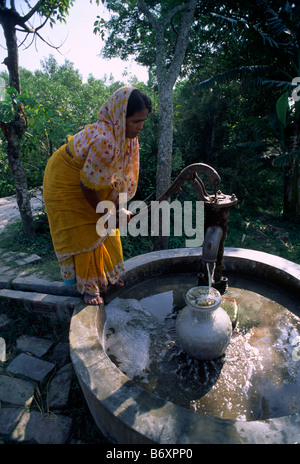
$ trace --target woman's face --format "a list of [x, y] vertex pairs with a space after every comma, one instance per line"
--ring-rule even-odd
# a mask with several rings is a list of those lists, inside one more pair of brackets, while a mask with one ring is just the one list
[[132, 116], [126, 118], [126, 138], [134, 139], [135, 137], [139, 135], [139, 133], [143, 128], [144, 123], [147, 118], [149, 112], [147, 108], [143, 110], [135, 112]]

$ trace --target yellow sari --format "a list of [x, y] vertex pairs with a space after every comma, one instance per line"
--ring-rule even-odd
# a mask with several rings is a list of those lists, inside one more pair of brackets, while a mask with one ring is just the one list
[[87, 201], [80, 186], [80, 181], [88, 188], [98, 191], [101, 201], [108, 200], [116, 202], [120, 193], [126, 193], [129, 201], [134, 195], [137, 187], [139, 168], [139, 150], [138, 139], [126, 139], [126, 115], [128, 99], [135, 87], [121, 87], [100, 107], [97, 123], [86, 126], [81, 132], [69, 138], [69, 143], [56, 151], [48, 161], [44, 175], [43, 192], [52, 240], [61, 271], [62, 278], [67, 285], [77, 284], [78, 291], [82, 294], [87, 293], [95, 297], [107, 288], [108, 283], [115, 284], [120, 278], [120, 274], [124, 268], [122, 247], [119, 232], [117, 229], [115, 235], [99, 236], [95, 228], [99, 216], [94, 209]]

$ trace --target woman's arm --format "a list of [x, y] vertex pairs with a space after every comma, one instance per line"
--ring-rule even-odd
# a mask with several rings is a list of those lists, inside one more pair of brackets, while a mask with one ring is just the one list
[[[80, 185], [83, 192], [85, 198], [92, 207], [96, 210], [98, 204], [101, 200], [98, 192], [85, 186], [81, 181]], [[125, 222], [129, 223], [129, 222], [131, 218], [132, 214], [130, 211], [122, 209], [123, 219]], [[117, 214], [116, 220], [117, 228], [119, 228], [119, 214]], [[101, 213], [100, 216], [104, 215], [106, 213]]]
[[80, 181], [80, 185], [85, 198], [92, 207], [96, 210], [97, 206], [100, 201], [100, 197], [98, 192], [95, 190], [91, 189], [87, 187]]

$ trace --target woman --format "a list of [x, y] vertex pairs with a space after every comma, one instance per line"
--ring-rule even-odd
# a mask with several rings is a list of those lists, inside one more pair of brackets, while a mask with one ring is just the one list
[[[126, 193], [128, 201], [134, 196], [137, 186], [139, 170], [139, 152], [138, 135], [151, 109], [151, 100], [134, 87], [121, 87], [100, 108], [97, 122], [86, 126], [82, 131], [68, 139], [68, 144], [64, 145], [53, 154], [47, 164], [44, 176], [43, 193], [53, 244], [60, 266], [62, 278], [67, 285], [77, 284], [78, 291], [83, 294], [85, 303], [95, 305], [103, 303], [100, 292], [104, 291], [108, 284], [124, 285], [120, 275], [124, 268], [122, 246], [118, 229], [115, 235], [99, 236], [96, 230], [96, 224], [100, 216], [96, 211], [97, 203], [106, 200], [114, 202], [118, 208], [119, 193]], [[132, 214], [127, 210], [126, 215], [128, 222]]]

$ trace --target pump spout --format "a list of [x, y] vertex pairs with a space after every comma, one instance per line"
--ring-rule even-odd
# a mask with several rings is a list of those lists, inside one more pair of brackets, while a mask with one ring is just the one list
[[198, 274], [198, 285], [208, 285], [210, 278], [209, 280], [208, 272], [212, 279], [212, 285], [222, 293], [226, 292], [228, 279], [222, 276], [222, 270], [224, 247], [224, 242], [226, 237], [226, 233], [220, 225], [211, 225], [206, 228], [205, 236], [202, 248], [202, 261], [205, 265], [202, 273]]
[[217, 262], [219, 253], [220, 245], [223, 235], [223, 229], [219, 226], [211, 226], [207, 228], [202, 248], [202, 261], [207, 264], [209, 264], [210, 273], [212, 273], [214, 267]]
[[203, 262], [208, 263], [213, 263], [217, 262], [218, 253], [221, 240], [223, 235], [223, 229], [219, 226], [211, 226], [207, 228], [203, 244], [202, 251], [202, 258]]

